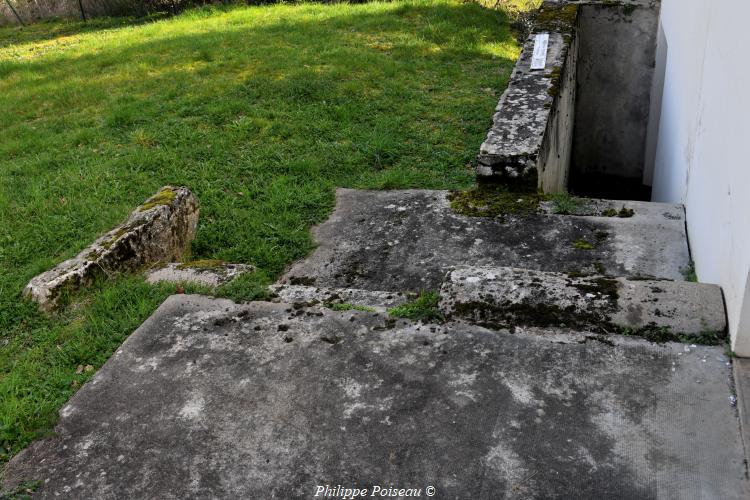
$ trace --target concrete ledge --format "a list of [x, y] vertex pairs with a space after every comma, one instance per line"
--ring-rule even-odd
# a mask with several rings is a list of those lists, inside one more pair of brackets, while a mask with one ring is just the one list
[[478, 268], [474, 267], [462, 267], [450, 272], [441, 290], [441, 309], [448, 318], [458, 318], [481, 324], [505, 327], [520, 325], [568, 327], [613, 333], [627, 332], [636, 333], [642, 332], [670, 339], [674, 336], [725, 335], [726, 320], [721, 290], [718, 286], [686, 282], [635, 280], [597, 276], [575, 276], [558, 273], [499, 267]]
[[71, 290], [90, 285], [96, 277], [108, 273], [133, 271], [158, 262], [167, 262], [182, 259], [196, 233], [199, 215], [198, 200], [188, 188], [165, 186], [156, 194], [133, 211], [127, 221], [102, 236], [76, 256], [33, 278], [25, 288], [24, 294], [36, 301], [47, 311], [54, 309], [61, 294], [66, 290]]
[[546, 67], [542, 70], [530, 70], [534, 46], [534, 35], [529, 36], [511, 76], [511, 80], [496, 109], [491, 127], [477, 157], [477, 180], [501, 182], [519, 188], [549, 192], [561, 192], [566, 190], [571, 151], [574, 118], [577, 44], [575, 25], [577, 17], [577, 5], [546, 3], [538, 15], [544, 22], [537, 25], [537, 33], [550, 32]]

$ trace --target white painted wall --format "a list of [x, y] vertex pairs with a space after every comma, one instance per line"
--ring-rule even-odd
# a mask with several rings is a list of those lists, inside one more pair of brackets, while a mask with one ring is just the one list
[[747, 39], [750, 0], [662, 0], [662, 27], [667, 47], [665, 75], [653, 176], [653, 201], [685, 202], [691, 249], [700, 281], [719, 284], [724, 290], [733, 349], [738, 355], [750, 357], [750, 154], [750, 58]]

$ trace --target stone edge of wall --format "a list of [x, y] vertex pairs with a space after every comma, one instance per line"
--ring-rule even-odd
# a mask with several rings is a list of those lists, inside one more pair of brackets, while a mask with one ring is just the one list
[[[511, 75], [510, 82], [500, 99], [489, 130], [477, 157], [476, 177], [478, 181], [501, 182], [509, 186], [553, 192], [565, 191], [573, 129], [572, 105], [575, 99], [575, 82], [576, 28], [579, 4], [545, 2], [539, 10], [533, 32], [524, 44], [521, 55]], [[541, 33], [550, 33], [550, 39], [545, 70], [531, 70], [530, 65], [533, 52], [535, 35]], [[569, 104], [569, 113], [560, 113], [561, 103]]]

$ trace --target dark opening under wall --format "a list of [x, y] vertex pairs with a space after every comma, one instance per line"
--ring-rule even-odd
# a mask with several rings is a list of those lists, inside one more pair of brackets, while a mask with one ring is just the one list
[[578, 195], [604, 198], [650, 200], [651, 188], [643, 183], [651, 95], [654, 72], [659, 12], [659, 2], [642, 0], [633, 3], [617, 2], [580, 5], [577, 31], [579, 40], [578, 53], [575, 121], [568, 190]]
[[[536, 18], [535, 30], [527, 40], [494, 115], [493, 122], [477, 158], [477, 180], [481, 182], [498, 182], [515, 188], [536, 189], [549, 193], [568, 191], [580, 196], [615, 199], [649, 200], [651, 188], [644, 184], [644, 177], [650, 183], [650, 175], [645, 174], [660, 2], [656, 0], [561, 0], [544, 2]], [[548, 48], [543, 66], [531, 64], [536, 45]]]

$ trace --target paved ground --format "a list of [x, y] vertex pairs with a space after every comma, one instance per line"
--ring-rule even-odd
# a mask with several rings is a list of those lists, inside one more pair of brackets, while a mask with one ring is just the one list
[[[284, 281], [294, 284], [390, 291], [417, 291], [421, 289], [438, 290], [448, 268], [459, 265], [498, 266], [561, 272], [575, 271], [602, 272], [614, 276], [646, 276], [682, 280], [682, 270], [689, 265], [689, 254], [685, 232], [684, 211], [680, 206], [655, 203], [621, 202], [617, 205], [634, 209], [635, 214], [632, 218], [585, 217], [544, 214], [500, 219], [461, 216], [451, 210], [444, 191], [414, 190], [392, 191], [364, 191], [341, 189], [337, 191], [337, 207], [329, 220], [315, 229], [314, 236], [320, 247], [308, 258], [296, 264], [286, 275]], [[606, 235], [593, 249], [579, 249], [574, 246], [576, 240], [596, 241], [596, 234]]]
[[345, 312], [261, 302], [246, 305], [185, 295], [170, 297], [63, 409], [55, 438], [37, 442], [10, 462], [5, 483], [40, 479], [39, 498], [314, 498], [317, 485], [436, 487], [436, 498], [746, 499], [746, 474], [736, 408], [731, 405], [731, 370], [722, 348], [672, 344], [658, 345], [631, 338], [601, 338], [556, 330], [489, 331], [469, 325], [419, 326], [374, 313]]

